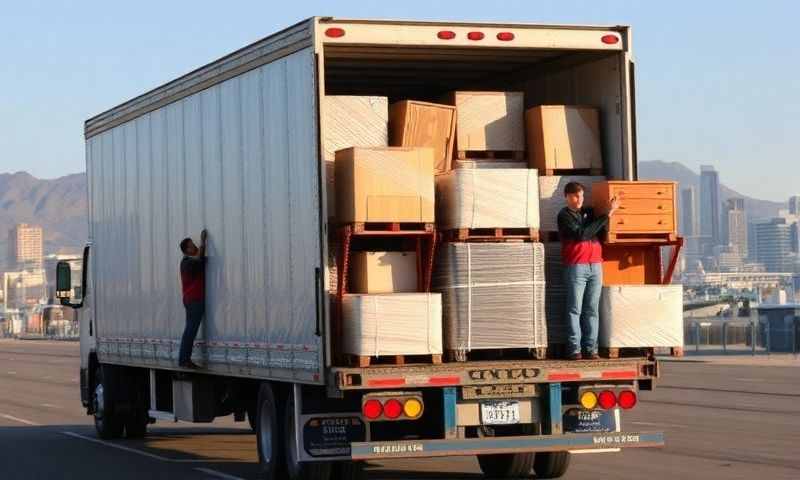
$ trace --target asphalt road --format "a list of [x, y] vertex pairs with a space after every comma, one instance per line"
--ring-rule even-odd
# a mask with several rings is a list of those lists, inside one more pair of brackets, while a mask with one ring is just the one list
[[[78, 372], [79, 359], [77, 343], [0, 340], [0, 479], [78, 478], [83, 479], [254, 479], [258, 474], [255, 438], [244, 425], [225, 418], [210, 425], [156, 423], [145, 440], [104, 442], [97, 440], [90, 417], [85, 416], [79, 401]], [[795, 361], [754, 366], [743, 360], [734, 364], [670, 362], [662, 364], [664, 373], [656, 392], [643, 392], [640, 405], [623, 417], [623, 429], [631, 431], [660, 430], [666, 432], [666, 448], [629, 450], [620, 453], [573, 455], [572, 467], [564, 479], [634, 479], [638, 480], [681, 479], [800, 479], [800, 362]], [[482, 479], [476, 460], [470, 457], [429, 460], [399, 461], [369, 464], [369, 479]]]

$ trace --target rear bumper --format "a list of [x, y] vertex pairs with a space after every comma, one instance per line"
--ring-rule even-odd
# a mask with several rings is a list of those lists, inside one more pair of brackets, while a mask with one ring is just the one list
[[353, 460], [368, 460], [392, 458], [433, 457], [530, 452], [545, 452], [579, 450], [602, 450], [622, 448], [664, 447], [664, 437], [662, 432], [631, 433], [623, 432], [614, 432], [610, 433], [552, 435], [465, 439], [457, 440], [422, 440], [379, 442], [351, 442], [351, 455]]

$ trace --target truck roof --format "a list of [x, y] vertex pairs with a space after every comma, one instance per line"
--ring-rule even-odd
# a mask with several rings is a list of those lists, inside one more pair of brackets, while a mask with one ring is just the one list
[[87, 139], [102, 132], [221, 82], [263, 65], [275, 59], [314, 45], [315, 25], [333, 23], [355, 25], [367, 25], [443, 27], [468, 27], [473, 26], [501, 28], [521, 28], [528, 29], [545, 28], [553, 30], [587, 30], [628, 32], [629, 27], [624, 25], [578, 25], [513, 22], [420, 21], [416, 20], [357, 19], [330, 17], [311, 17], [261, 39], [105, 111], [86, 120], [84, 134]]

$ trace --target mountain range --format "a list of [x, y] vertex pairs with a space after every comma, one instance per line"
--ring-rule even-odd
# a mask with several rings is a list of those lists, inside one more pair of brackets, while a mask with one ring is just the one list
[[[0, 259], [4, 260], [7, 249], [7, 231], [19, 222], [43, 226], [45, 254], [56, 252], [79, 252], [88, 237], [87, 216], [87, 189], [85, 173], [78, 173], [54, 179], [37, 179], [25, 171], [9, 174], [0, 174]], [[639, 165], [639, 175], [641, 179], [665, 179], [679, 182], [679, 188], [694, 186], [699, 193], [700, 175], [678, 162], [642, 161]], [[758, 218], [776, 216], [779, 209], [787, 206], [782, 203], [762, 200], [745, 196], [721, 184], [720, 195], [722, 201], [732, 197], [741, 197], [745, 199], [745, 207], [750, 218]]]

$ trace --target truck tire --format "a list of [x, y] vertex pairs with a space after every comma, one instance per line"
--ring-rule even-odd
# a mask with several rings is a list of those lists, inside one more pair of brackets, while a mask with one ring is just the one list
[[284, 430], [285, 434], [284, 444], [286, 445], [286, 465], [289, 480], [331, 480], [332, 465], [331, 462], [300, 462], [295, 439], [295, 413], [293, 393], [288, 394], [285, 404], [285, 414], [283, 415], [285, 422]]
[[571, 458], [570, 452], [541, 452], [536, 454], [534, 465], [534, 469], [537, 479], [552, 479], [561, 477], [567, 472]]
[[137, 409], [126, 416], [124, 424], [125, 426], [125, 434], [127, 438], [142, 438], [146, 436], [147, 430], [147, 426], [149, 423], [149, 417], [148, 412], [140, 409]]
[[505, 454], [483, 455], [478, 455], [479, 466], [486, 477], [497, 478], [530, 478], [533, 470], [535, 454], [527, 452], [525, 453]]
[[99, 437], [102, 439], [116, 439], [121, 437], [123, 433], [124, 425], [123, 419], [115, 412], [114, 404], [115, 400], [117, 376], [114, 367], [107, 365], [99, 365], [96, 371], [95, 376], [96, 381], [92, 395], [95, 427]]
[[280, 420], [279, 422], [277, 403], [271, 385], [267, 382], [263, 382], [260, 387], [258, 394], [257, 407], [256, 433], [260, 467], [262, 472], [261, 478], [265, 480], [275, 480], [282, 477], [279, 472], [282, 455], [279, 430]]

